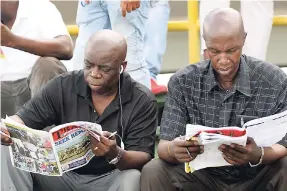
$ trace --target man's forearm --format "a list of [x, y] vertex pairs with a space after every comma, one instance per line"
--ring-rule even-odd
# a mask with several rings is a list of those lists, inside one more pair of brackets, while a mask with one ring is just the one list
[[14, 39], [12, 44], [12, 48], [18, 49], [32, 54], [38, 55], [42, 57], [54, 57], [60, 60], [68, 60], [72, 58], [73, 53], [73, 49], [72, 44], [70, 41], [69, 37], [65, 36], [60, 36], [51, 40], [34, 40], [18, 36], [14, 36]]
[[277, 161], [278, 160], [286, 156], [287, 156], [287, 148], [284, 147], [284, 146], [277, 144], [274, 145], [270, 147], [264, 147], [264, 155], [263, 162], [261, 163], [266, 164], [270, 164]]
[[150, 154], [144, 152], [136, 151], [126, 151], [122, 149], [121, 152], [122, 152], [122, 156], [120, 160], [116, 165], [116, 166], [119, 170], [134, 169], [138, 169], [140, 170], [145, 164], [151, 160], [151, 158]]

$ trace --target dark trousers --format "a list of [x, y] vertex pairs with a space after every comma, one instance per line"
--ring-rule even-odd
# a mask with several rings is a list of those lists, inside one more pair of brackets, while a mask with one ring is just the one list
[[205, 170], [194, 171], [193, 173], [185, 173], [183, 164], [179, 165], [173, 165], [166, 162], [160, 159], [155, 159], [150, 162], [144, 166], [141, 176], [141, 191], [232, 191], [266, 191], [264, 190], [273, 191], [287, 191], [287, 157], [286, 157], [271, 165], [265, 165], [261, 171], [253, 179], [243, 180], [232, 184], [224, 182], [223, 180], [217, 177], [211, 175]]
[[27, 78], [21, 79], [14, 81], [1, 81], [1, 118], [5, 118], [6, 115], [10, 116], [15, 114], [26, 102], [30, 100], [31, 96], [41, 89], [48, 81], [58, 75], [63, 73], [67, 71], [65, 67], [62, 62], [61, 62], [55, 58], [49, 57], [40, 57], [36, 62], [33, 67], [30, 76]]

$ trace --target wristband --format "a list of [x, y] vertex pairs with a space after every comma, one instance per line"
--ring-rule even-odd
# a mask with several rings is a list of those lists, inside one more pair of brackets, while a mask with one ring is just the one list
[[265, 148], [261, 147], [261, 151], [262, 151], [260, 159], [258, 163], [254, 165], [253, 165], [249, 162], [250, 167], [255, 167], [261, 164], [262, 164], [262, 163], [264, 156], [264, 149]]
[[110, 161], [106, 158], [109, 163], [110, 164], [114, 164], [114, 165], [118, 163], [122, 157], [122, 152], [121, 148], [118, 148], [118, 153], [117, 157], [113, 159]]

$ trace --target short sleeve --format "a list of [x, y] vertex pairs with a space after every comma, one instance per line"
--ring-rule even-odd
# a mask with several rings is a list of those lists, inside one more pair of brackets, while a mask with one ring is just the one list
[[42, 7], [37, 10], [38, 12], [38, 23], [41, 28], [41, 32], [44, 38], [48, 39], [52, 39], [58, 36], [63, 35], [70, 36], [64, 22], [61, 14], [54, 4], [48, 0], [41, 0], [39, 4]]
[[163, 112], [160, 129], [160, 139], [162, 139], [170, 141], [180, 136], [185, 135], [186, 131], [187, 115], [187, 109], [185, 105], [185, 101], [184, 99], [183, 92], [181, 89], [180, 83], [176, 77], [172, 77], [169, 82], [168, 87], [168, 94], [166, 99], [165, 106]]
[[154, 157], [155, 142], [156, 137], [157, 121], [157, 104], [155, 100], [152, 100], [148, 101], [142, 101], [138, 107], [141, 107], [134, 115], [129, 125], [124, 142], [125, 144], [125, 149], [127, 150], [140, 151], [148, 153], [153, 157]]
[[57, 124], [57, 116], [60, 112], [60, 105], [58, 100], [61, 98], [56, 95], [60, 90], [59, 87], [58, 87], [60, 83], [60, 78], [55, 78], [51, 80], [42, 88], [42, 89], [35, 94], [35, 96], [30, 99], [16, 114], [20, 117], [25, 124], [27, 126], [31, 128], [41, 130], [48, 126], [52, 125]]

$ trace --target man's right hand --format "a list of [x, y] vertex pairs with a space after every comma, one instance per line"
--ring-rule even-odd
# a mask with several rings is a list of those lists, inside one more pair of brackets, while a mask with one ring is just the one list
[[[179, 162], [189, 162], [195, 159], [197, 155], [202, 153], [204, 152], [204, 148], [201, 144], [200, 146], [196, 140], [188, 141], [190, 140], [185, 140], [180, 137], [178, 137], [169, 143], [169, 151], [172, 156]], [[188, 152], [189, 150], [189, 154]]]
[[[9, 139], [10, 135], [7, 129], [5, 127], [4, 128], [2, 124], [0, 124], [1, 128], [1, 145], [11, 146], [10, 145], [12, 144], [12, 140], [10, 137]], [[7, 135], [2, 135], [5, 134]]]
[[140, 6], [140, 0], [121, 0], [121, 4], [122, 14], [123, 17], [126, 17], [127, 12], [130, 13], [130, 12], [135, 10], [139, 8]]

